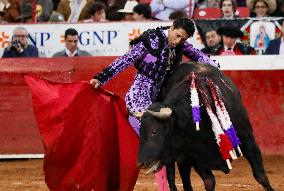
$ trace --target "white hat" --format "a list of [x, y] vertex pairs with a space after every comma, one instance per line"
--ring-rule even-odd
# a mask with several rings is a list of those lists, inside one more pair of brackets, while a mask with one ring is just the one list
[[126, 3], [123, 9], [118, 10], [118, 12], [127, 13], [133, 13], [133, 8], [139, 3], [137, 1], [133, 0], [130, 0], [126, 1]]

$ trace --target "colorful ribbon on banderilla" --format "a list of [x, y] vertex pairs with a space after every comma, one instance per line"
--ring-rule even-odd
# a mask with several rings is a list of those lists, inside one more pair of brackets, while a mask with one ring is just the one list
[[202, 86], [197, 86], [196, 81], [196, 76], [193, 71], [190, 76], [190, 91], [191, 97], [192, 115], [193, 121], [196, 125], [196, 130], [199, 131], [201, 127], [199, 127], [201, 119], [200, 112], [199, 97], [198, 92], [199, 92], [206, 109], [208, 115], [212, 123], [212, 129], [214, 133], [216, 141], [219, 147], [219, 150], [223, 159], [225, 160], [227, 164], [229, 169], [233, 169], [230, 162], [230, 159], [234, 160], [237, 159], [236, 149], [242, 157], [242, 153], [240, 147], [240, 141], [235, 130], [230, 118], [229, 114], [222, 99], [222, 95], [217, 86], [212, 80], [207, 79], [206, 83], [209, 88], [214, 104], [217, 113], [214, 113], [211, 106], [209, 97], [206, 93]]

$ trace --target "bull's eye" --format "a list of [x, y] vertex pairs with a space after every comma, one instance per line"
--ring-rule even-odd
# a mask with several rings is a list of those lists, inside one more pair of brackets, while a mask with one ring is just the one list
[[157, 134], [157, 130], [153, 130], [152, 132], [152, 136], [156, 135]]

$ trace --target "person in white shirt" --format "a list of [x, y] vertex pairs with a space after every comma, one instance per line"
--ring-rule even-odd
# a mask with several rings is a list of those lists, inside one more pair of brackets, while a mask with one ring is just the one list
[[88, 13], [89, 7], [96, 1], [94, 0], [61, 0], [57, 8], [57, 12], [61, 13], [64, 17], [65, 21], [66, 21], [69, 23], [76, 23], [76, 22], [84, 20], [88, 18]]
[[150, 4], [152, 11], [152, 12], [155, 16], [154, 17], [159, 20], [168, 21], [169, 19], [170, 14], [175, 11], [183, 11], [189, 16], [187, 17], [192, 17], [192, 15], [194, 8], [194, 0], [152, 0]]
[[84, 56], [90, 56], [92, 55], [88, 52], [83, 50], [80, 50], [78, 47], [78, 43], [79, 37], [78, 39], [78, 34], [77, 30], [73, 29], [74, 28], [70, 28], [65, 31], [65, 46], [64, 50], [61, 51], [54, 54], [52, 57], [67, 57]]

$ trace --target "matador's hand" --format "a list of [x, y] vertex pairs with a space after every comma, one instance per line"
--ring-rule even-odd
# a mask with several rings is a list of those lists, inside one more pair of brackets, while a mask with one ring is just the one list
[[92, 84], [96, 90], [98, 88], [101, 86], [101, 82], [100, 84], [99, 80], [95, 79], [91, 79], [90, 82], [90, 84]]

